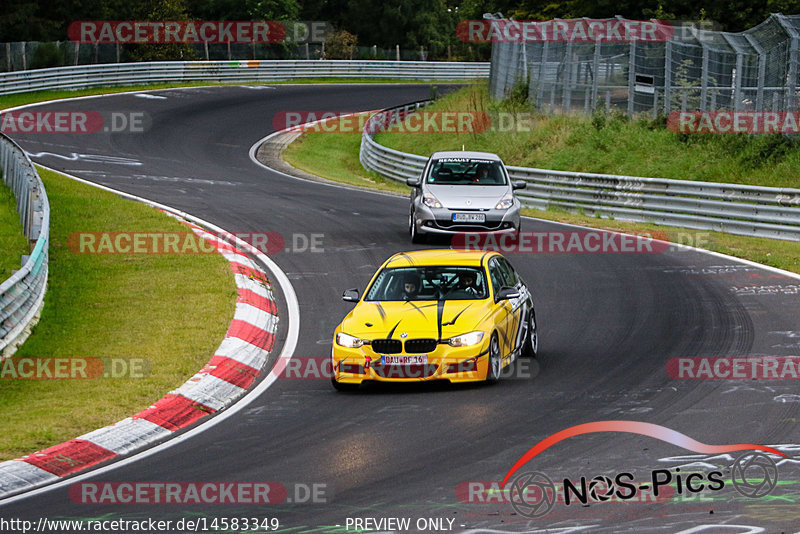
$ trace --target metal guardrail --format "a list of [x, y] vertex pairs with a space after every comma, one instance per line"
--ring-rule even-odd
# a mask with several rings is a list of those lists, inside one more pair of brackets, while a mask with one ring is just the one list
[[30, 256], [22, 256], [22, 267], [9, 278], [0, 284], [0, 355], [8, 356], [24, 341], [43, 303], [48, 274], [50, 208], [44, 186], [30, 160], [21, 148], [7, 136], [0, 134], [0, 166], [3, 180], [12, 190], [17, 202], [17, 206], [24, 232], [30, 242], [36, 242]]
[[387, 61], [343, 60], [254, 60], [250, 61], [201, 61], [129, 63], [86, 65], [4, 73], [0, 73], [0, 95], [42, 90], [63, 89], [76, 89], [97, 86], [130, 85], [156, 83], [206, 81], [225, 83], [246, 83], [282, 81], [307, 78], [387, 78], [417, 80], [451, 80], [458, 81], [489, 78], [489, 63], [467, 62]]
[[[511, 180], [525, 180], [527, 188], [516, 193], [523, 205], [543, 210], [554, 207], [601, 217], [682, 227], [788, 240], [800, 240], [800, 189], [777, 188], [721, 183], [585, 173], [507, 166]], [[360, 161], [365, 168], [388, 178], [401, 181], [419, 177], [427, 161], [427, 157], [401, 152], [381, 145], [372, 138], [381, 124], [389, 124], [424, 105], [427, 101], [383, 110], [368, 120], [362, 134]], [[384, 113], [391, 113], [391, 121], [380, 116]]]

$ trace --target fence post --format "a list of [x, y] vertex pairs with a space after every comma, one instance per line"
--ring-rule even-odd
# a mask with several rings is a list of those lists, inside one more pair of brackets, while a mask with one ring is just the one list
[[595, 111], [597, 107], [598, 90], [599, 80], [600, 49], [600, 42], [596, 40], [594, 47], [593, 68], [591, 94], [591, 110]]
[[537, 109], [541, 109], [544, 93], [544, 85], [543, 80], [547, 75], [547, 60], [549, 52], [549, 40], [545, 40], [543, 44], [542, 54], [542, 58], [539, 70], [539, 79], [537, 89], [537, 102], [536, 100]]
[[566, 44], [564, 76], [564, 84], [562, 98], [562, 110], [566, 111], [570, 109], [571, 105], [571, 90], [573, 65], [572, 56], [572, 48], [573, 44], [570, 39]]
[[796, 101], [797, 81], [798, 71], [797, 67], [798, 59], [798, 37], [796, 31], [792, 31], [789, 58], [789, 66], [786, 84], [786, 96], [784, 108], [787, 111], [796, 109]]
[[734, 110], [738, 111], [742, 109], [742, 81], [741, 81], [743, 74], [743, 54], [737, 52], [736, 67], [734, 72], [733, 85]]
[[671, 39], [666, 42], [665, 47], [664, 74], [664, 111], [665, 115], [669, 115], [671, 108], [672, 73], [672, 41]]
[[745, 37], [750, 45], [755, 49], [758, 54], [758, 76], [756, 92], [756, 109], [759, 111], [764, 111], [764, 88], [766, 72], [766, 53], [762, 46], [749, 34], [745, 34]]
[[628, 92], [627, 113], [628, 117], [632, 117], [634, 110], [634, 89], [635, 81], [636, 59], [636, 41], [632, 41], [630, 44], [629, 61], [628, 86]]
[[709, 54], [708, 47], [704, 44], [702, 38], [700, 41], [702, 48], [702, 65], [701, 82], [700, 111], [706, 111], [707, 107], [706, 102], [708, 90], [708, 72]]

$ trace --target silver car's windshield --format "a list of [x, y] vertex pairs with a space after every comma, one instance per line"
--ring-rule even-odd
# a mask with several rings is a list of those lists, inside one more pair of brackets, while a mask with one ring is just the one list
[[487, 186], [496, 185], [501, 186], [507, 184], [507, 179], [499, 161], [468, 158], [443, 158], [432, 161], [426, 179], [426, 183], [440, 185], [474, 185]]
[[483, 270], [478, 268], [455, 266], [433, 266], [429, 267], [408, 267], [383, 269], [365, 295], [365, 301], [440, 300], [472, 300], [483, 299], [487, 297], [487, 288]]

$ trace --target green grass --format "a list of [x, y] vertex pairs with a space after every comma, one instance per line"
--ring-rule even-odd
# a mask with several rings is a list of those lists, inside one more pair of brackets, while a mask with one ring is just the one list
[[[296, 168], [339, 182], [362, 187], [376, 187], [384, 190], [408, 194], [408, 186], [386, 179], [375, 173], [365, 170], [358, 159], [358, 154], [361, 141], [361, 134], [357, 132], [353, 133], [337, 133], [307, 132], [287, 147], [283, 154], [284, 159]], [[320, 169], [326, 169], [324, 174], [319, 173]]]
[[45, 357], [112, 357], [145, 359], [152, 372], [145, 378], [70, 380], [0, 380], [0, 409], [4, 419], [0, 445], [0, 459], [8, 459], [50, 446], [137, 413], [189, 378], [208, 361], [223, 338], [233, 314], [236, 290], [228, 262], [218, 254], [168, 255], [77, 254], [67, 249], [67, 238], [74, 232], [186, 232], [189, 228], [154, 209], [39, 168], [51, 205], [50, 274], [42, 316], [32, 335], [14, 356]]
[[30, 252], [27, 240], [23, 232], [23, 228], [20, 222], [20, 217], [17, 211], [15, 198], [12, 190], [0, 179], [0, 284], [12, 275], [12, 271], [21, 268], [21, 257]]
[[474, 85], [442, 98], [429, 109], [484, 112], [490, 115], [497, 112], [525, 113], [531, 119], [527, 122], [518, 122], [521, 128], [531, 131], [501, 131], [498, 127], [482, 133], [436, 134], [383, 133], [376, 136], [377, 141], [394, 149], [424, 155], [440, 150], [461, 149], [497, 152], [507, 164], [559, 170], [748, 184], [755, 185], [796, 188], [800, 187], [797, 171], [800, 166], [800, 142], [781, 135], [745, 135], [677, 134], [667, 129], [665, 119], [640, 118], [630, 121], [623, 115], [598, 113], [591, 117], [579, 115], [560, 115], [546, 116], [530, 111], [524, 103], [509, 101], [497, 102], [490, 99], [485, 85]]
[[[526, 208], [522, 211], [527, 216], [585, 226], [628, 232], [648, 232], [667, 237], [670, 241], [715, 251], [800, 273], [800, 243], [788, 241], [740, 236], [722, 233], [603, 219], [557, 210], [544, 211]], [[327, 179], [387, 191], [408, 193], [408, 187], [399, 183], [382, 179], [373, 173], [364, 170], [359, 161], [360, 133], [345, 134], [305, 133], [287, 148], [282, 157], [292, 165]], [[383, 144], [391, 144], [393, 148], [413, 153], [429, 155], [432, 151], [459, 148], [462, 142], [470, 149], [497, 152], [510, 164], [519, 165], [517, 160], [508, 158], [514, 145], [507, 134], [488, 134], [485, 139], [475, 135], [411, 134], [394, 133], [377, 136]], [[455, 105], [446, 97], [437, 105], [438, 109], [469, 109], [470, 99], [478, 98], [484, 91], [471, 88], [454, 95]], [[558, 124], [566, 126], [579, 119], [573, 117], [555, 117], [546, 119], [551, 129]], [[552, 160], [537, 160], [538, 166], [546, 168], [552, 164]], [[553, 140], [551, 145], [555, 151], [562, 141]], [[591, 170], [594, 163], [587, 160], [585, 170]], [[466, 140], [481, 138], [480, 142], [470, 143]], [[535, 166], [530, 160], [523, 165]], [[486, 139], [491, 139], [496, 145], [489, 144]], [[506, 103], [493, 106], [510, 106]], [[570, 134], [563, 133], [561, 139]], [[396, 224], [405, 224], [404, 220]]]

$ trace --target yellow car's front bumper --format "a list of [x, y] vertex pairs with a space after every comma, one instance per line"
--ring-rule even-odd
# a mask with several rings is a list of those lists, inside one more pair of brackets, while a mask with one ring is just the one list
[[[369, 345], [356, 348], [348, 348], [337, 345], [334, 339], [332, 351], [332, 363], [335, 381], [347, 384], [357, 384], [367, 380], [387, 382], [414, 382], [436, 380], [448, 380], [453, 383], [485, 380], [488, 369], [488, 342], [468, 347], [452, 347], [446, 344], [439, 344], [433, 352], [427, 354], [427, 364], [401, 365], [382, 365], [382, 354], [375, 353]], [[417, 356], [414, 354], [402, 353], [401, 356]]]

